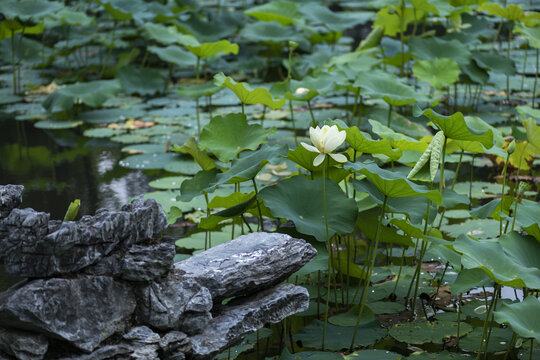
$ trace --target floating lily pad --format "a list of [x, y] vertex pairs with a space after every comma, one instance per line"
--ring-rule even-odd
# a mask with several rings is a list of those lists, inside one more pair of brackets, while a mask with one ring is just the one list
[[[345, 327], [328, 324], [326, 330], [325, 349], [336, 351], [349, 348], [353, 339], [352, 338], [355, 330], [354, 326]], [[292, 336], [294, 340], [301, 343], [303, 347], [320, 349], [324, 323], [318, 320], [315, 320]], [[354, 347], [371, 345], [386, 335], [387, 331], [379, 326], [377, 322], [373, 322], [359, 327], [354, 343]]]
[[182, 159], [178, 159], [169, 162], [165, 165], [164, 170], [175, 173], [187, 175], [195, 175], [199, 171], [203, 169], [193, 160]]
[[165, 85], [165, 81], [159, 72], [155, 70], [144, 68], [139, 68], [129, 65], [122, 68], [118, 71], [117, 76], [123, 88], [127, 93], [132, 94], [136, 93], [142, 95], [151, 95], [164, 90]]
[[54, 120], [43, 120], [35, 123], [34, 125], [36, 128], [45, 129], [52, 129], [50, 130], [59, 129], [65, 129], [74, 128], [80, 126], [84, 122], [75, 120], [76, 121]]
[[149, 186], [158, 189], [180, 189], [181, 184], [184, 180], [189, 179], [188, 177], [180, 176], [175, 176], [171, 177], [165, 177], [154, 180], [149, 183]]
[[159, 154], [153, 153], [155, 154], [145, 154], [129, 156], [119, 161], [119, 165], [127, 168], [141, 170], [145, 170], [162, 169], [168, 164], [177, 158], [177, 154], [165, 153]]
[[362, 350], [356, 351], [350, 354], [345, 356], [345, 360], [362, 360], [366, 359], [373, 360], [399, 360], [404, 359], [402, 355], [390, 351], [379, 349], [371, 349], [367, 350]]
[[111, 140], [112, 141], [118, 142], [126, 144], [139, 143], [144, 143], [148, 141], [149, 137], [148, 136], [133, 134], [122, 134], [124, 135], [120, 135], [112, 137]]
[[88, 137], [103, 138], [107, 138], [120, 135], [121, 134], [125, 132], [125, 130], [119, 129], [112, 129], [104, 127], [102, 128], [98, 128], [88, 129], [84, 131], [83, 135]]
[[480, 220], [469, 220], [462, 223], [457, 224], [445, 225], [441, 226], [441, 230], [449, 234], [453, 237], [457, 237], [462, 234], [466, 234], [478, 239], [482, 239], [493, 238], [499, 234], [499, 221], [491, 219], [484, 219]]
[[121, 91], [120, 84], [115, 80], [99, 80], [90, 82], [72, 84], [59, 89], [55, 92], [47, 96], [43, 103], [44, 108], [51, 112], [69, 110], [73, 108], [74, 104], [80, 101], [85, 104], [92, 107], [99, 107], [109, 98]]
[[[457, 335], [458, 322], [442, 321], [417, 321], [409, 323], [402, 323], [394, 325], [389, 331], [390, 336], [391, 336], [397, 340], [409, 344], [422, 344], [427, 343], [442, 344], [445, 338]], [[472, 326], [462, 322], [460, 325], [460, 336], [464, 335], [472, 331]]]
[[[206, 248], [205, 247], [206, 232], [198, 232], [187, 237], [178, 239], [175, 243], [177, 247], [181, 248], [198, 250]], [[211, 239], [212, 247], [220, 244], [225, 243], [231, 240], [231, 230], [228, 231], [212, 232]]]
[[[509, 343], [513, 333], [512, 329], [506, 328], [500, 328], [494, 327], [490, 329], [491, 333], [487, 350], [489, 352], [493, 352], [504, 351], [508, 349]], [[459, 341], [459, 347], [464, 350], [470, 352], [474, 352], [478, 351], [478, 347], [481, 342], [483, 331], [483, 327], [478, 327], [464, 337]]]
[[133, 145], [129, 145], [122, 148], [122, 151], [127, 153], [130, 154], [139, 154], [160, 153], [164, 153], [165, 151], [166, 146], [163, 144], [137, 144]]

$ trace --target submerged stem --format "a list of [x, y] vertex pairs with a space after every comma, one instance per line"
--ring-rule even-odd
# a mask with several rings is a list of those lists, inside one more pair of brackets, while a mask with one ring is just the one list
[[385, 211], [388, 198], [385, 194], [383, 202], [381, 213], [378, 221], [375, 236], [375, 242], [371, 256], [369, 260], [368, 268], [366, 276], [366, 279], [363, 291], [358, 315], [355, 326], [355, 330], [352, 337], [350, 346], [349, 350], [352, 351], [354, 347], [356, 337], [360, 323], [362, 314], [365, 306], [370, 280], [377, 255], [377, 251], [379, 240], [380, 231], [385, 212]]

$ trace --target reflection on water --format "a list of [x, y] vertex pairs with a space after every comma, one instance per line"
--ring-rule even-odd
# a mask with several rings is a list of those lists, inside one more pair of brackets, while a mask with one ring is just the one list
[[[52, 219], [62, 219], [71, 201], [78, 198], [81, 202], [80, 215], [93, 214], [100, 208], [116, 210], [135, 196], [149, 191], [148, 178], [144, 173], [123, 168], [118, 165], [118, 161], [122, 158], [121, 145], [105, 140], [83, 138], [81, 129], [65, 130], [43, 130], [35, 128], [30, 121], [17, 121], [5, 114], [0, 113], [0, 184], [21, 184], [25, 186], [21, 208], [30, 207], [40, 211], [49, 212]], [[8, 278], [0, 267], [0, 291], [12, 284], [15, 279]]]

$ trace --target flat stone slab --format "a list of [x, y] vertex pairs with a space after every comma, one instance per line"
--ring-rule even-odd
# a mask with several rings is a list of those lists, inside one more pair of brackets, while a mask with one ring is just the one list
[[0, 294], [0, 318], [5, 326], [44, 334], [49, 337], [65, 340], [80, 349], [89, 352], [93, 350], [104, 340], [119, 331], [123, 331], [127, 321], [135, 309], [136, 304], [134, 294], [129, 286], [115, 281], [111, 277], [97, 276], [70, 279], [56, 278], [45, 280], [35, 280], [17, 285]]
[[245, 336], [261, 328], [268, 323], [276, 323], [289, 316], [307, 309], [309, 305], [309, 295], [307, 289], [288, 283], [284, 283], [250, 296], [235, 299], [224, 307], [219, 315], [213, 318], [202, 334], [196, 335], [191, 338], [191, 347], [190, 356], [198, 360], [211, 359], [217, 354], [241, 341]]
[[228, 242], [209, 249], [204, 252], [191, 257], [174, 265], [175, 272], [185, 279], [193, 279], [208, 289], [215, 301], [234, 296], [250, 293], [276, 284], [283, 281], [299, 269], [316, 255], [316, 250], [308, 243], [301, 239], [297, 239], [285, 234], [259, 232], [241, 236]]

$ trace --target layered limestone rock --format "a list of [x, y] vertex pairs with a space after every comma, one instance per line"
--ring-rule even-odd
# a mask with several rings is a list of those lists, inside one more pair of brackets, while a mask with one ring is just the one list
[[[49, 214], [28, 209], [17, 209], [21, 202], [22, 186], [0, 186], [0, 258], [9, 274], [27, 278], [0, 294], [0, 359], [74, 359], [81, 360], [128, 359], [205, 360], [239, 342], [248, 334], [308, 308], [308, 296], [306, 289], [282, 282], [316, 255], [315, 249], [305, 241], [275, 233], [252, 233], [215, 247], [174, 265], [175, 248], [173, 239], [159, 237], [167, 225], [165, 213], [155, 201], [138, 199], [116, 211], [101, 209], [93, 216], [85, 216], [75, 223], [51, 220]], [[236, 297], [225, 305], [221, 305], [222, 299]]]

